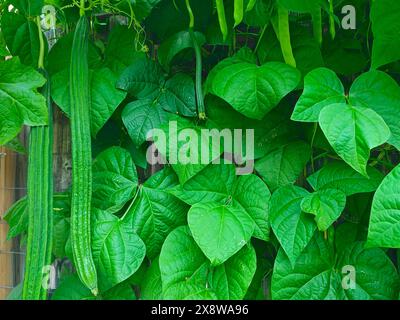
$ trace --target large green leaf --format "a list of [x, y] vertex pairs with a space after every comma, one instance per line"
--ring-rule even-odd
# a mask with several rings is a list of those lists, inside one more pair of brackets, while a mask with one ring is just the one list
[[135, 39], [135, 32], [131, 29], [126, 26], [119, 25], [115, 25], [111, 30], [108, 39], [104, 54], [105, 58], [104, 61], [107, 67], [111, 69], [114, 73], [119, 74], [126, 68], [132, 64], [136, 61], [145, 57], [145, 53], [137, 50], [137, 39]]
[[7, 234], [7, 239], [9, 240], [13, 238], [26, 232], [28, 228], [28, 224], [29, 220], [27, 208], [27, 198], [23, 197], [14, 203], [5, 213], [3, 219], [8, 223], [9, 227]]
[[400, 166], [398, 166], [385, 177], [374, 196], [371, 212], [368, 234], [368, 238], [367, 245], [371, 247], [387, 247], [400, 248], [400, 170]]
[[[71, 59], [71, 54], [74, 32], [69, 32], [64, 36], [57, 40], [57, 41], [51, 49], [45, 62], [46, 64], [46, 69], [49, 73], [52, 76], [59, 72], [65, 70], [69, 70], [70, 63]], [[102, 58], [97, 47], [92, 43], [94, 42], [89, 41], [88, 48], [88, 61], [89, 69], [96, 69], [102, 67]]]
[[320, 112], [325, 107], [332, 104], [345, 102], [344, 88], [340, 80], [334, 72], [326, 68], [318, 68], [308, 73], [304, 79], [304, 90], [294, 109], [291, 119], [296, 121], [313, 122], [318, 122]]
[[81, 282], [79, 278], [76, 274], [71, 274], [73, 275], [64, 276], [61, 281], [57, 288], [52, 296], [52, 300], [135, 300], [135, 295], [132, 288], [128, 285], [124, 283], [104, 292], [100, 293], [100, 295], [96, 297], [92, 294], [88, 288]]
[[254, 249], [250, 246], [245, 246], [244, 248], [222, 265], [212, 268], [208, 260], [197, 246], [191, 235], [188, 227], [179, 227], [172, 232], [167, 238], [163, 246], [160, 257], [160, 266], [164, 298], [177, 300], [186, 299], [243, 299], [252, 279], [256, 269], [256, 255]]
[[400, 2], [396, 0], [373, 0], [371, 8], [370, 17], [372, 24], [372, 29], [374, 40], [372, 51], [372, 68], [374, 69], [400, 59]]
[[274, 192], [270, 200], [270, 207], [269, 218], [273, 231], [286, 254], [293, 267], [296, 261], [312, 238], [317, 227], [310, 214], [303, 213], [300, 206], [303, 198], [309, 194], [306, 190], [296, 186], [289, 185], [280, 188]]
[[93, 163], [93, 197], [92, 195], [93, 206], [99, 209], [114, 212], [118, 211], [134, 196], [138, 183], [138, 179], [135, 167], [130, 153], [125, 149], [118, 147], [112, 147], [99, 154]]
[[240, 250], [250, 239], [254, 231], [255, 224], [251, 217], [242, 208], [231, 205], [226, 205], [216, 202], [205, 202], [193, 205], [188, 213], [188, 223], [194, 239], [213, 266], [222, 264]]
[[[205, 101], [206, 103], [207, 116], [209, 117], [219, 130], [228, 129], [232, 132], [236, 129], [242, 129], [242, 150], [234, 150], [236, 155], [242, 153], [242, 159], [251, 160], [250, 154], [243, 152], [249, 147], [254, 149], [254, 155], [254, 159], [258, 159], [264, 156], [268, 153], [294, 140], [299, 137], [301, 129], [297, 124], [289, 119], [292, 108], [289, 104], [285, 103], [281, 104], [270, 112], [261, 120], [256, 120], [248, 118], [235, 110], [225, 101], [213, 95], [208, 95]], [[254, 148], [252, 146], [252, 140], [246, 138], [246, 129], [254, 130]]]
[[152, 261], [150, 267], [147, 269], [141, 282], [140, 288], [141, 300], [162, 300], [162, 284], [160, 268], [159, 263], [159, 257], [158, 257]]
[[256, 56], [249, 47], [245, 46], [232, 56], [224, 59], [217, 64], [213, 69], [211, 69], [207, 77], [205, 85], [205, 93], [209, 93], [212, 89], [212, 84], [214, 81], [214, 79], [220, 71], [227, 67], [234, 65], [234, 64], [245, 63], [255, 64], [257, 61]]
[[[126, 93], [115, 88], [115, 85], [117, 78], [109, 68], [93, 69], [90, 74], [90, 93], [91, 103], [90, 108], [91, 132], [93, 137], [95, 137], [101, 128], [102, 128], [112, 115], [118, 106], [124, 99], [126, 97]], [[69, 78], [69, 71], [66, 69], [52, 76], [52, 97], [56, 104], [69, 116], [70, 114]]]
[[152, 129], [158, 128], [169, 119], [167, 114], [156, 101], [149, 99], [142, 99], [131, 102], [125, 106], [121, 116], [125, 127], [127, 130], [133, 142], [136, 146], [140, 146], [148, 139]]
[[275, 62], [270, 62], [260, 66], [242, 61], [241, 63], [229, 64], [223, 67], [217, 65], [218, 71], [213, 77], [210, 86], [210, 92], [218, 96], [226, 101], [230, 104], [238, 111], [248, 117], [260, 120], [280, 102], [282, 98], [295, 89], [300, 81], [300, 72], [294, 68], [283, 63]]
[[272, 191], [282, 186], [289, 184], [293, 184], [303, 171], [311, 156], [311, 149], [309, 145], [302, 141], [298, 141], [283, 146], [269, 153], [255, 163], [255, 169], [264, 180]]
[[152, 137], [159, 152], [163, 156], [167, 159], [178, 176], [180, 183], [184, 183], [201, 171], [210, 163], [215, 160], [219, 160], [222, 150], [219, 141], [219, 134], [211, 131], [209, 135], [202, 133], [202, 129], [210, 129], [210, 125], [208, 122], [204, 125], [196, 123], [170, 113], [168, 122], [161, 126], [161, 132], [154, 133]]
[[109, 289], [128, 278], [138, 270], [145, 256], [146, 250], [145, 245], [138, 235], [132, 229], [130, 224], [123, 220], [118, 219], [115, 215], [99, 210], [95, 210], [92, 215], [93, 219], [92, 224], [92, 246], [93, 258], [97, 268], [100, 291], [104, 291]]
[[318, 234], [313, 239], [298, 259], [293, 267], [282, 249], [276, 258], [272, 280], [272, 299], [304, 299], [317, 300], [321, 299], [338, 300], [396, 299], [400, 288], [400, 282], [398, 274], [389, 257], [380, 249], [364, 249], [364, 242], [347, 242], [345, 246], [340, 248], [335, 256], [333, 247]]
[[132, 229], [140, 236], [146, 245], [146, 253], [149, 258], [152, 259], [159, 254], [162, 244], [169, 233], [177, 227], [186, 223], [186, 214], [188, 210], [188, 206], [169, 193], [168, 190], [179, 183], [177, 177], [170, 168], [166, 168], [150, 177], [140, 188], [138, 197], [126, 217], [126, 220], [132, 225]]
[[191, 77], [183, 73], [178, 73], [171, 78], [167, 80], [161, 90], [161, 94], [158, 98], [158, 102], [164, 110], [172, 113], [181, 115], [187, 117], [193, 117], [197, 116], [196, 105], [194, 84]]
[[160, 65], [154, 61], [146, 58], [138, 60], [124, 70], [116, 84], [117, 88], [127, 91], [131, 95], [139, 99], [146, 98], [157, 98], [159, 90], [165, 80], [164, 76], [161, 69]]
[[272, 278], [272, 298], [275, 300], [332, 300], [344, 298], [343, 291], [341, 287], [341, 277], [332, 268], [334, 261], [333, 251], [321, 237], [316, 235], [304, 251], [299, 257], [295, 265], [293, 266], [282, 248], [280, 249], [276, 258]]
[[230, 202], [240, 207], [252, 218], [255, 223], [254, 237], [264, 240], [268, 240], [269, 236], [268, 209], [268, 201], [270, 197], [270, 193], [267, 187], [260, 178], [254, 175], [249, 175], [237, 177], [235, 173], [235, 167], [232, 165], [217, 165], [211, 164], [201, 172], [189, 180], [184, 185], [179, 185], [169, 191], [190, 205], [194, 205], [198, 203], [217, 202], [223, 204]]
[[371, 249], [364, 249], [364, 242], [356, 242], [345, 248], [341, 254], [338, 266], [353, 266], [355, 271], [355, 279], [354, 283], [355, 287], [343, 291], [349, 300], [390, 300], [397, 299], [400, 288], [400, 279], [397, 270], [390, 259], [383, 250], [379, 248]]
[[350, 89], [349, 98], [351, 104], [366, 107], [371, 109], [378, 113], [384, 120], [390, 129], [392, 134], [388, 141], [391, 144], [400, 150], [400, 129], [399, 125], [400, 119], [400, 107], [399, 103], [400, 99], [400, 88], [396, 81], [384, 72], [378, 71], [371, 71], [361, 75], [355, 80]]
[[52, 296], [52, 300], [95, 300], [96, 298], [86, 286], [82, 283], [77, 275], [70, 275], [64, 277], [61, 281], [56, 290]]
[[43, 76], [32, 68], [21, 64], [18, 58], [13, 58], [12, 60], [0, 60], [0, 145], [3, 145], [12, 140], [20, 131], [24, 123], [31, 126], [46, 125], [48, 120], [48, 114], [45, 99], [42, 95], [37, 92], [37, 89], [43, 86], [46, 80]]
[[301, 203], [301, 207], [302, 211], [315, 215], [315, 220], [320, 231], [324, 231], [328, 229], [339, 217], [343, 211], [346, 204], [346, 195], [342, 191], [334, 189], [323, 189], [325, 190], [318, 191], [306, 196]]
[[386, 142], [391, 136], [390, 130], [382, 118], [376, 112], [371, 109], [362, 107], [355, 107], [343, 103], [339, 104], [332, 104], [326, 107], [320, 112], [319, 121], [322, 130], [333, 148], [341, 158], [357, 171], [363, 175], [367, 176], [366, 166], [370, 155], [370, 150]]
[[[161, 65], [168, 70], [171, 63], [174, 57], [180, 52], [185, 49], [192, 48], [193, 45], [189, 31], [185, 30], [186, 31], [181, 31], [173, 35], [169, 38], [162, 42], [158, 50], [158, 59]], [[203, 34], [199, 32], [195, 32], [195, 36], [197, 40], [199, 46], [202, 46], [206, 41], [206, 40]]]
[[307, 178], [307, 180], [313, 188], [314, 190], [331, 189], [337, 189], [343, 191], [348, 196], [359, 193], [374, 192], [380, 184], [383, 178], [383, 174], [373, 167], [368, 167], [367, 170], [368, 178], [357, 172], [343, 162], [336, 161], [327, 164], [317, 172]]
[[194, 85], [193, 80], [187, 75], [180, 73], [176, 74], [171, 78], [166, 81], [160, 67], [156, 62], [148, 59], [142, 59], [137, 61], [124, 71], [117, 83], [117, 87], [127, 91], [133, 96], [139, 99], [128, 104], [123, 111], [122, 118], [126, 128], [135, 145], [139, 146], [145, 142], [151, 130], [160, 128], [162, 124], [166, 123], [168, 119], [167, 111], [176, 114], [188, 117], [192, 117], [196, 116], [196, 105]]
[[25, 16], [11, 12], [5, 11], [1, 17], [1, 21], [2, 33], [8, 49], [13, 56], [18, 56], [22, 63], [35, 67], [37, 67], [39, 55], [39, 38], [37, 25], [32, 21], [27, 19]]

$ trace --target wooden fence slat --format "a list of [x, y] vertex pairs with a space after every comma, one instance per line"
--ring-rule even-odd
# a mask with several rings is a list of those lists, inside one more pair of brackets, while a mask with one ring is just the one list
[[14, 153], [9, 151], [2, 147], [0, 147], [0, 300], [5, 299], [10, 291], [14, 284], [13, 255], [9, 253], [13, 248], [13, 242], [9, 240], [6, 240], [8, 229], [7, 223], [3, 220], [4, 214], [9, 207], [11, 206], [15, 199], [14, 189], [16, 177], [16, 157]]

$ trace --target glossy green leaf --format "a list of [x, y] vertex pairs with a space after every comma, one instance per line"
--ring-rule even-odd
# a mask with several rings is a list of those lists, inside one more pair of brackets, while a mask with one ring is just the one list
[[315, 236], [314, 238], [299, 257], [295, 265], [293, 266], [282, 248], [280, 249], [276, 258], [272, 278], [272, 299], [277, 300], [329, 300], [344, 299], [344, 294], [341, 285], [341, 276], [333, 270], [334, 258], [332, 250], [327, 244], [321, 236]]
[[52, 300], [95, 300], [96, 298], [84, 284], [80, 280], [78, 276], [75, 274], [73, 275], [65, 276], [61, 281], [56, 290], [52, 296]]
[[288, 258], [292, 266], [294, 266], [296, 261], [312, 238], [315, 232], [317, 226], [313, 220], [312, 216], [301, 211], [301, 200], [309, 194], [306, 190], [296, 186], [289, 185], [280, 188], [274, 192], [270, 200], [270, 207], [269, 218], [272, 229]]
[[400, 87], [394, 79], [385, 73], [380, 71], [371, 71], [361, 75], [355, 80], [350, 89], [349, 98], [351, 104], [369, 108], [373, 110], [381, 116], [390, 129], [391, 133], [388, 143], [392, 144], [398, 149], [400, 149], [400, 130], [399, 126], [400, 118], [400, 107], [398, 102], [400, 99]]
[[147, 140], [152, 129], [156, 129], [160, 127], [163, 123], [167, 122], [168, 116], [166, 113], [157, 102], [149, 99], [144, 99], [131, 102], [126, 105], [122, 113], [122, 119], [125, 126], [131, 138], [135, 145], [140, 146]]
[[112, 147], [99, 154], [93, 163], [93, 190], [92, 203], [94, 207], [111, 212], [116, 212], [122, 208], [134, 195], [138, 184], [138, 179], [135, 167], [130, 153], [125, 149], [118, 147]]
[[315, 215], [315, 220], [320, 231], [326, 231], [339, 217], [343, 211], [346, 204], [346, 195], [342, 191], [334, 189], [323, 189], [325, 190], [318, 191], [306, 196], [301, 203], [301, 207], [302, 211]]
[[106, 66], [112, 70], [115, 74], [119, 74], [126, 68], [137, 61], [145, 57], [145, 53], [137, 50], [137, 46], [138, 46], [134, 31], [126, 26], [118, 25], [115, 25], [110, 32], [104, 54], [105, 58], [105, 62]]
[[357, 172], [343, 162], [336, 161], [327, 164], [317, 172], [307, 178], [307, 180], [313, 188], [314, 190], [333, 189], [337, 189], [343, 192], [348, 196], [359, 193], [374, 192], [378, 187], [382, 181], [383, 177], [383, 174], [373, 167], [368, 167], [367, 170], [368, 178]]
[[141, 283], [140, 290], [141, 296], [141, 300], [162, 300], [162, 284], [160, 268], [159, 263], [159, 257], [158, 257], [152, 261], [150, 267], [146, 271]]
[[[180, 31], [164, 41], [160, 46], [158, 50], [158, 58], [160, 63], [164, 68], [168, 69], [174, 57], [180, 52], [185, 49], [192, 48], [193, 46], [189, 31], [185, 30], [186, 31]], [[202, 46], [206, 41], [206, 40], [203, 34], [199, 32], [195, 32], [195, 36], [199, 45]]]
[[171, 189], [170, 192], [190, 205], [194, 205], [198, 203], [216, 202], [223, 204], [230, 202], [240, 207], [252, 218], [255, 223], [254, 237], [264, 240], [268, 240], [269, 236], [268, 210], [268, 201], [270, 197], [270, 193], [267, 187], [256, 175], [236, 176], [234, 165], [216, 165], [212, 164], [184, 184]]
[[246, 63], [255, 64], [257, 61], [256, 56], [249, 47], [245, 46], [246, 47], [241, 48], [237, 53], [230, 57], [226, 58], [221, 61], [212, 69], [210, 71], [207, 77], [205, 87], [205, 93], [209, 93], [212, 89], [212, 84], [216, 75], [222, 70], [227, 67], [237, 64], [242, 63]]
[[18, 236], [27, 231], [28, 227], [28, 221], [27, 202], [27, 198], [23, 197], [17, 201], [6, 211], [4, 215], [4, 220], [9, 224], [9, 229], [7, 235], [7, 239], [11, 239]]
[[228, 205], [224, 205], [217, 202], [204, 202], [192, 206], [188, 213], [188, 224], [196, 242], [204, 253], [214, 266], [219, 265], [223, 263], [241, 249], [250, 239], [254, 231], [255, 224], [251, 217], [243, 210], [239, 207]]
[[279, 187], [294, 183], [303, 171], [311, 156], [311, 149], [309, 145], [302, 141], [298, 141], [283, 146], [269, 153], [262, 158], [256, 161], [255, 169], [267, 184], [271, 190], [275, 190]]
[[163, 243], [168, 234], [177, 227], [186, 224], [186, 214], [188, 210], [188, 206], [169, 193], [168, 190], [179, 183], [176, 175], [170, 168], [166, 168], [151, 176], [140, 188], [138, 196], [126, 217], [126, 221], [131, 224], [133, 231], [137, 233], [142, 239], [146, 245], [146, 254], [151, 259], [155, 258], [159, 253]]
[[[115, 75], [107, 68], [103, 68], [99, 69], [91, 70], [90, 83], [90, 92], [91, 104], [90, 108], [91, 118], [91, 133], [94, 138], [100, 130], [110, 118], [116, 109], [126, 96], [126, 93], [115, 88], [115, 84], [117, 79]], [[66, 69], [52, 76], [52, 97], [56, 104], [69, 116], [70, 112], [69, 83], [69, 71]]]
[[340, 80], [334, 72], [326, 68], [318, 68], [307, 74], [304, 79], [304, 90], [294, 109], [291, 119], [295, 121], [312, 122], [318, 122], [320, 112], [323, 108], [332, 104], [345, 102], [344, 88]]
[[[254, 130], [254, 159], [258, 159], [264, 156], [270, 152], [292, 141], [301, 135], [301, 131], [297, 124], [289, 119], [292, 108], [289, 104], [283, 103], [279, 105], [265, 116], [262, 120], [256, 120], [248, 118], [235, 110], [225, 101], [213, 95], [209, 95], [206, 99], [206, 105], [207, 115], [212, 122], [219, 130], [228, 129], [232, 130], [237, 129], [242, 129], [242, 138], [243, 144], [241, 153], [243, 158], [250, 161], [250, 155], [246, 152], [247, 144], [251, 145], [252, 141], [246, 139], [246, 129]], [[240, 154], [240, 151], [233, 151]]]
[[0, 145], [3, 145], [13, 139], [21, 130], [23, 124], [32, 126], [47, 125], [48, 117], [47, 109], [44, 97], [36, 91], [45, 84], [45, 78], [39, 73], [32, 68], [21, 64], [18, 58], [13, 58], [12, 60], [0, 61]]
[[164, 110], [172, 113], [181, 115], [187, 117], [195, 117], [197, 114], [196, 106], [195, 95], [194, 83], [191, 77], [187, 75], [182, 73], [178, 73], [171, 78], [166, 81], [165, 84], [161, 90], [161, 94], [158, 98], [158, 102]]
[[219, 67], [218, 71], [212, 79], [210, 92], [218, 96], [228, 102], [235, 109], [247, 117], [260, 120], [280, 102], [285, 96], [296, 88], [300, 81], [300, 75], [299, 71], [283, 63], [273, 62], [267, 63], [261, 66], [243, 62], [243, 63], [230, 64], [224, 67]]
[[[210, 269], [210, 263], [196, 244], [192, 237], [187, 227], [179, 227], [168, 236], [163, 246], [160, 257], [160, 266], [164, 299], [172, 299], [176, 300], [185, 299], [195, 300], [202, 299], [242, 299], [247, 291], [256, 270], [256, 257], [254, 249], [250, 246], [246, 246], [224, 264]], [[235, 272], [240, 269], [242, 272]]]
[[358, 172], [363, 175], [367, 176], [366, 166], [370, 155], [370, 150], [386, 142], [391, 136], [390, 130], [382, 118], [376, 112], [371, 109], [360, 107], [354, 107], [349, 105], [343, 104], [332, 104], [324, 108], [321, 112], [319, 118], [320, 126], [332, 147], [342, 159]]
[[117, 88], [121, 89], [128, 92], [131, 95], [139, 99], [146, 98], [156, 98], [158, 94], [159, 89], [164, 81], [164, 77], [160, 65], [152, 60], [145, 58], [138, 60], [124, 70], [116, 84]]
[[208, 122], [204, 125], [195, 123], [186, 119], [170, 114], [168, 122], [161, 126], [161, 132], [155, 132], [152, 137], [160, 154], [167, 159], [178, 176], [180, 184], [184, 183], [204, 169], [211, 162], [220, 158], [222, 151], [217, 135], [213, 132], [210, 132], [211, 136], [202, 133], [202, 129], [210, 129]]
[[133, 231], [130, 224], [105, 211], [95, 210], [92, 214], [93, 219], [92, 224], [92, 246], [93, 258], [97, 268], [100, 290], [104, 291], [111, 288], [125, 280], [135, 273], [140, 266], [145, 256], [146, 250], [145, 245], [138, 235]]
[[375, 194], [371, 210], [371, 215], [369, 225], [367, 245], [371, 247], [385, 247], [400, 248], [400, 182], [400, 166], [398, 166], [385, 177]]
[[350, 266], [354, 267], [355, 275], [353, 286], [346, 290], [343, 290], [346, 296], [350, 300], [390, 300], [397, 299], [398, 293], [400, 289], [400, 279], [397, 271], [393, 263], [383, 250], [378, 248], [372, 249], [364, 249], [364, 242], [356, 242], [347, 247], [341, 254], [338, 264], [341, 267], [346, 266]]
[[39, 42], [38, 29], [34, 21], [29, 20], [23, 15], [11, 12], [4, 12], [1, 17], [2, 33], [8, 49], [13, 56], [18, 56], [23, 64], [35, 67], [37, 66], [39, 54]]
[[[71, 57], [71, 52], [74, 32], [69, 32], [64, 36], [57, 40], [57, 41], [51, 49], [46, 60], [46, 69], [51, 76], [64, 70], [69, 70], [70, 63]], [[96, 69], [102, 67], [102, 58], [97, 47], [92, 43], [94, 42], [89, 41], [88, 46], [88, 61], [89, 69]]]
[[374, 39], [372, 51], [372, 68], [374, 69], [400, 59], [400, 41], [399, 37], [400, 29], [400, 3], [395, 0], [384, 0], [376, 1], [372, 1], [370, 16], [372, 24], [372, 31]]

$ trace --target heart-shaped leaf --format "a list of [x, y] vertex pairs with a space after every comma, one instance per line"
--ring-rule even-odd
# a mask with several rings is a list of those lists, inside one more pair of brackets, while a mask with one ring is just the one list
[[346, 202], [346, 195], [339, 190], [333, 189], [323, 189], [325, 190], [318, 191], [304, 197], [301, 203], [301, 207], [302, 211], [315, 215], [315, 220], [320, 231], [324, 231], [328, 229], [339, 217], [344, 209]]
[[192, 237], [188, 228], [183, 226], [176, 229], [170, 233], [165, 242], [162, 249], [159, 261], [162, 283], [164, 299], [171, 299], [175, 300], [186, 299], [192, 300], [201, 299], [243, 299], [250, 284], [256, 270], [256, 255], [252, 246], [248, 245], [243, 248], [235, 255], [228, 260], [223, 264], [212, 268], [209, 261], [203, 254]]
[[275, 62], [270, 62], [260, 66], [254, 64], [242, 62], [242, 63], [229, 64], [225, 67], [219, 67], [218, 72], [213, 76], [211, 86], [210, 92], [227, 101], [235, 109], [247, 117], [260, 120], [280, 102], [282, 98], [295, 89], [300, 81], [300, 72], [294, 68], [283, 63]]
[[309, 194], [306, 190], [296, 186], [289, 185], [280, 188], [273, 193], [270, 202], [270, 212], [269, 216], [272, 229], [283, 249], [288, 257], [290, 262], [293, 266], [300, 255], [312, 238], [316, 229], [316, 225], [312, 218], [309, 214], [302, 212], [301, 207], [301, 200]]
[[99, 210], [93, 211], [92, 234], [92, 246], [93, 258], [97, 267], [100, 290], [105, 291], [130, 277], [140, 266], [145, 257], [146, 249], [145, 245], [138, 235], [132, 230], [131, 225], [123, 220], [118, 219], [115, 215]]
[[134, 196], [138, 183], [138, 179], [135, 166], [129, 152], [123, 148], [117, 147], [111, 147], [98, 155], [93, 164], [93, 197], [92, 195], [93, 206], [99, 209], [111, 212], [117, 212]]
[[219, 265], [223, 263], [241, 249], [250, 239], [254, 231], [255, 224], [251, 217], [243, 210], [239, 207], [225, 205], [215, 202], [198, 203], [190, 208], [188, 215], [188, 223], [194, 239], [204, 253], [214, 266]]
[[355, 107], [344, 104], [333, 104], [324, 108], [321, 112], [319, 118], [320, 126], [332, 147], [343, 160], [347, 162], [350, 166], [363, 175], [367, 176], [366, 166], [370, 155], [370, 150], [386, 142], [391, 136], [390, 130], [382, 118], [376, 112], [371, 109], [359, 107]]
[[147, 256], [152, 259], [159, 254], [162, 244], [169, 233], [177, 227], [186, 223], [186, 214], [188, 210], [188, 206], [172, 195], [168, 193], [169, 189], [179, 184], [177, 177], [173, 171], [169, 168], [165, 168], [152, 176], [141, 186], [138, 197], [125, 219], [132, 225], [132, 229], [141, 237], [146, 245]]

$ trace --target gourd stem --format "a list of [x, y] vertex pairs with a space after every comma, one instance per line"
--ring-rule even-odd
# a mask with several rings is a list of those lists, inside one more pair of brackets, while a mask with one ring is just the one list
[[336, 35], [335, 24], [334, 11], [333, 0], [329, 0], [329, 12], [330, 16], [329, 19], [330, 29], [330, 33], [332, 40], [334, 40]]
[[321, 45], [323, 40], [322, 29], [322, 13], [320, 8], [313, 13], [312, 18], [313, 26], [313, 30], [314, 36], [317, 41], [319, 45]]
[[43, 69], [44, 67], [44, 54], [45, 48], [43, 34], [41, 28], [40, 18], [38, 15], [36, 18], [36, 23], [38, 28], [39, 44], [39, 52], [38, 63], [38, 67], [39, 69]]
[[186, 6], [189, 16], [190, 21], [189, 24], [189, 28], [192, 29], [194, 28], [194, 17], [192, 9], [190, 4], [190, 0], [185, 0]]
[[198, 111], [198, 116], [200, 120], [205, 120], [206, 118], [205, 108], [204, 103], [204, 99], [202, 89], [202, 61], [201, 50], [194, 32], [192, 28], [189, 28], [189, 31], [195, 52], [196, 60], [196, 96]]
[[80, 0], [80, 16], [84, 16], [85, 14], [85, 0]]
[[278, 4], [278, 31], [277, 36], [279, 40], [283, 56], [286, 63], [291, 66], [296, 67], [296, 62], [294, 57], [292, 48], [291, 44], [289, 24], [289, 15], [288, 10]]
[[204, 100], [202, 89], [202, 61], [201, 50], [194, 32], [194, 17], [192, 9], [190, 4], [190, 0], [185, 0], [186, 6], [189, 16], [190, 21], [189, 24], [189, 33], [192, 41], [196, 59], [196, 74], [195, 85], [196, 97], [198, 112], [199, 119], [204, 120], [206, 117], [205, 111]]

